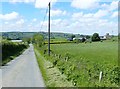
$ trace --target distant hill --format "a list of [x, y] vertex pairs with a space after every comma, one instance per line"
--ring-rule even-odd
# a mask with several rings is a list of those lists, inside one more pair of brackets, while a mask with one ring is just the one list
[[[29, 38], [33, 37], [34, 34], [39, 33], [37, 32], [0, 32], [0, 36], [2, 36], [2, 38], [11, 39], [20, 39], [20, 40], [24, 38]], [[68, 38], [72, 36], [73, 34], [67, 33], [51, 32], [51, 37], [52, 39], [59, 38]], [[48, 38], [48, 33], [47, 32], [38, 32], [41, 34], [45, 37], [43, 38]], [[74, 34], [75, 35], [77, 38], [82, 37], [87, 35]]]
[[[22, 39], [27, 37], [28, 38], [32, 37], [34, 34], [39, 33], [37, 32], [0, 32], [0, 36], [4, 37], [2, 38], [11, 39]], [[65, 33], [60, 33], [52, 32], [51, 34], [51, 38], [67, 38], [71, 36], [73, 34]], [[38, 32], [41, 34], [46, 38], [48, 37], [48, 33], [46, 32]]]
[[[34, 32], [2, 32], [2, 36], [3, 38], [16, 39], [21, 39], [27, 37], [31, 37], [36, 33]], [[1, 35], [1, 34], [0, 33], [0, 35]]]

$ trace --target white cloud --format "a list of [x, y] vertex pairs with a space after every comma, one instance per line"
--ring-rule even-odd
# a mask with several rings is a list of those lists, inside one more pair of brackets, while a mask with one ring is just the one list
[[105, 16], [109, 14], [107, 10], [99, 10], [98, 12], [93, 15], [98, 18]]
[[[26, 26], [25, 19], [23, 19], [17, 12], [13, 12], [8, 14], [2, 15], [0, 15], [0, 19], [2, 20], [2, 31], [8, 31], [6, 32], [10, 31], [25, 31], [26, 30]], [[0, 22], [0, 24], [1, 24], [1, 23]], [[24, 29], [25, 30], [23, 30], [23, 29]]]
[[118, 17], [118, 11], [115, 11], [112, 15], [111, 17], [113, 18]]
[[38, 20], [35, 18], [31, 21], [36, 22]]
[[44, 8], [48, 7], [49, 2], [51, 2], [51, 7], [55, 2], [56, 4], [57, 0], [9, 0], [9, 2], [14, 4], [17, 3], [32, 3], [30, 2], [34, 3], [36, 9], [37, 8]]
[[83, 17], [83, 12], [79, 12], [77, 13], [73, 13], [72, 17], [74, 18], [78, 18]]
[[[101, 17], [107, 16], [109, 17], [110, 16], [114, 18], [118, 15], [117, 14], [116, 10], [117, 8], [115, 4], [117, 3], [113, 2], [110, 4], [103, 4], [101, 8], [96, 12], [94, 13], [90, 13], [90, 12], [86, 14], [86, 11], [85, 13], [81, 12], [73, 13], [70, 18], [59, 19], [57, 18], [53, 20], [51, 20], [51, 31], [54, 32], [62, 32], [71, 33], [88, 34], [92, 34], [96, 32], [100, 33], [100, 35], [103, 35], [109, 32], [110, 33], [111, 33], [113, 29], [114, 33], [117, 33], [118, 31], [118, 29], [117, 22], [111, 21], [111, 19], [107, 19]], [[21, 18], [17, 19], [19, 17], [19, 14], [8, 20], [8, 17], [13, 17], [13, 16], [4, 15], [4, 18], [2, 14], [1, 16], [0, 14], [0, 18], [2, 19], [6, 19], [7, 17], [7, 21], [6, 21], [3, 26], [3, 30], [8, 31], [12, 29], [12, 30], [27, 31], [47, 31], [48, 25], [48, 21], [42, 22], [41, 23], [35, 18], [28, 22], [25, 21], [27, 20], [21, 19]], [[76, 1], [73, 0], [72, 4], [77, 4], [78, 6], [74, 6], [74, 7], [82, 9], [90, 9], [97, 6], [99, 4], [94, 5], [93, 2], [94, 1], [96, 2], [94, 3], [98, 3], [94, 0], [93, 1], [91, 1], [91, 0], [86, 3], [83, 3], [84, 2], [87, 1], [79, 0], [80, 1], [76, 0]], [[59, 9], [52, 9], [51, 12], [51, 16], [62, 16], [68, 14], [68, 12], [63, 10], [63, 11]], [[41, 0], [36, 0], [35, 6], [36, 5], [37, 5], [36, 8], [43, 8], [47, 7], [48, 3], [49, 0], [44, 0], [46, 1]], [[87, 6], [85, 5], [79, 6], [81, 4], [87, 4]], [[41, 30], [40, 28], [43, 23], [43, 27]], [[80, 2], [78, 1], [82, 2], [82, 3], [75, 3], [76, 2]], [[15, 21], [14, 22], [12, 21], [10, 20], [13, 20]], [[16, 20], [14, 20], [17, 16]], [[114, 12], [112, 11], [115, 10]], [[39, 2], [41, 1], [41, 3]]]
[[[51, 20], [51, 26], [53, 26], [60, 25], [62, 20], [63, 19], [54, 19], [56, 20]], [[40, 26], [41, 25], [43, 24], [46, 28], [48, 25], [48, 21], [46, 21], [42, 22], [44, 21], [40, 22]]]
[[23, 3], [21, 2], [26, 3], [35, 2], [35, 0], [9, 0], [10, 3], [18, 3], [16, 2]]
[[111, 35], [112, 29], [116, 35], [118, 31], [117, 24], [114, 22], [109, 22], [108, 20], [98, 19], [92, 18], [91, 20], [87, 20], [87, 18], [85, 19], [80, 21], [76, 21], [78, 20], [72, 22], [71, 20], [72, 23], [68, 26], [70, 27], [66, 28], [66, 32], [76, 33], [83, 34], [92, 34], [96, 32], [97, 32], [101, 35], [105, 35], [106, 33], [110, 33]]
[[10, 22], [5, 22], [3, 23], [8, 24]]
[[25, 22], [24, 19], [21, 19], [15, 23], [19, 25], [25, 24], [23, 23]]
[[2, 27], [2, 31], [8, 31], [6, 32], [13, 31], [30, 31], [28, 30], [29, 28], [27, 25], [27, 24], [24, 19], [20, 18], [22, 19], [18, 19], [13, 21], [9, 21], [5, 22], [7, 21], [3, 22]]
[[109, 4], [108, 4], [105, 3], [101, 5], [102, 9], [110, 11], [117, 10], [118, 8], [118, 1], [114, 1]]
[[92, 13], [87, 13], [89, 14], [85, 14], [84, 17], [86, 18], [90, 18], [94, 16]]
[[56, 2], [57, 0], [36, 0], [35, 3], [35, 7], [38, 8], [44, 8], [48, 7], [49, 2], [51, 1], [52, 3], [52, 4]]
[[[91, 15], [94, 15], [90, 13], [88, 14], [83, 14], [82, 17], [76, 16], [75, 18], [74, 16], [69, 19], [70, 20], [66, 19], [57, 19], [51, 20], [51, 32], [57, 32], [72, 33], [87, 34], [92, 34], [96, 32], [97, 32], [101, 35], [104, 35], [109, 32], [111, 34], [113, 29], [114, 33], [117, 33], [118, 31], [117, 23], [115, 22], [110, 21], [107, 19], [96, 18], [93, 16]], [[15, 22], [6, 22], [6, 24], [3, 24], [3, 31], [8, 31], [12, 29], [14, 31], [19, 31], [17, 30], [22, 31], [43, 31], [47, 32], [48, 30], [48, 21], [43, 22], [39, 23], [40, 22], [33, 23], [32, 21], [30, 22], [25, 22], [25, 20], [24, 19], [20, 19]], [[40, 28], [42, 24], [43, 24], [43, 26], [41, 30]], [[72, 19], [73, 18], [75, 19]]]
[[89, 20], [91, 18], [99, 18], [109, 15], [108, 11], [106, 10], [99, 10], [95, 13], [91, 13], [85, 14], [83, 12], [73, 13], [72, 18], [76, 20], [78, 19], [78, 21], [80, 17], [80, 19], [87, 18]]
[[91, 9], [90, 8], [98, 7], [99, 6], [98, 1], [99, 0], [73, 0], [71, 4], [72, 7], [83, 9], [89, 9], [87, 8]]
[[[67, 20], [63, 20], [57, 24], [53, 25], [52, 23], [51, 25], [52, 31], [61, 32], [72, 33], [87, 34], [92, 34], [96, 32], [97, 32], [101, 35], [106, 35], [104, 34], [108, 33], [112, 34], [112, 29], [114, 32], [114, 34], [117, 34], [118, 30], [117, 25], [117, 23], [108, 19], [105, 19], [99, 18], [107, 15], [109, 14], [101, 14], [100, 12], [105, 12], [103, 11], [102, 11], [95, 12], [98, 14], [96, 16], [95, 13], [91, 13], [85, 14], [83, 12], [73, 13], [72, 17], [71, 15], [72, 18], [68, 20], [66, 19]], [[99, 12], [99, 14], [97, 13]], [[64, 24], [61, 24], [62, 23]]]
[[57, 25], [61, 23], [62, 20], [61, 19], [57, 19], [55, 20], [51, 20], [51, 24], [53, 25]]
[[67, 11], [63, 11], [62, 14], [62, 15], [66, 15], [67, 13]]
[[0, 14], [0, 19], [3, 20], [13, 20], [18, 18], [19, 16], [20, 15], [16, 12], [11, 12], [13, 13], [5, 14], [6, 15]]
[[[51, 10], [51, 16], [62, 16], [67, 14], [67, 12], [65, 11], [63, 11], [59, 9], [55, 10]], [[48, 15], [48, 14], [47, 13], [47, 15]]]
[[[66, 19], [53, 19], [55, 20], [51, 20], [51, 32], [65, 32], [65, 30], [70, 24], [70, 22]], [[45, 23], [41, 22], [40, 25], [40, 27], [43, 23], [43, 26], [42, 31], [43, 31], [47, 32], [48, 30], [48, 21], [43, 22]]]
[[110, 7], [109, 7], [111, 11], [117, 9], [118, 9], [118, 2], [120, 1], [113, 1], [110, 5]]

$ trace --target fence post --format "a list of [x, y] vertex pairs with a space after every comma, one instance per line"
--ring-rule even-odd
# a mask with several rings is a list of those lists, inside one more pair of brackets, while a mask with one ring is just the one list
[[99, 83], [102, 79], [102, 71], [100, 71], [99, 78]]

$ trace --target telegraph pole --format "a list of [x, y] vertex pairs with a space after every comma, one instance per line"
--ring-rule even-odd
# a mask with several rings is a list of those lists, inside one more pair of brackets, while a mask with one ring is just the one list
[[48, 23], [48, 54], [50, 57], [50, 1], [49, 3], [49, 10]]

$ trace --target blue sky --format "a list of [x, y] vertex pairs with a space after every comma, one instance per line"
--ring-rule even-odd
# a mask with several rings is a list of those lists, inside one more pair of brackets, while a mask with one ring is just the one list
[[[58, 0], [51, 0], [51, 32], [60, 32], [71, 33], [86, 34], [90, 34], [90, 35], [96, 32], [97, 32], [101, 35], [105, 35], [107, 33], [114, 34], [118, 34], [118, 0], [100, 0], [67, 0], [63, 2], [64, 1]], [[46, 13], [47, 7], [48, 9], [48, 4], [49, 0], [19, 0], [19, 3], [18, 0], [4, 0], [4, 2], [2, 1], [0, 2], [2, 6], [2, 11], [0, 11], [0, 27], [3, 29], [0, 31], [5, 32], [15, 31], [28, 32], [36, 32], [43, 31], [47, 32], [48, 18], [48, 13]], [[43, 21], [45, 15], [46, 17], [46, 18], [44, 22]], [[42, 29], [41, 27], [42, 25]]]

